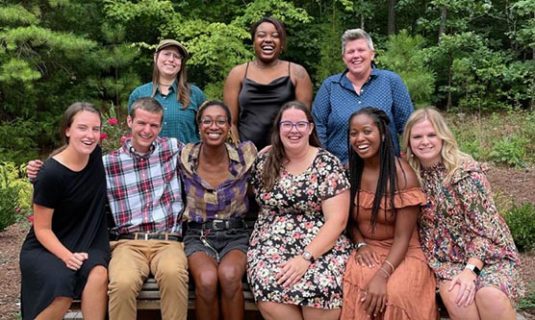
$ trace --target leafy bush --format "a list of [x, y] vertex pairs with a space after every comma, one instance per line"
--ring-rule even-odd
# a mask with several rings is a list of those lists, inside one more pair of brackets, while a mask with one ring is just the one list
[[17, 167], [13, 162], [4, 162], [0, 164], [0, 231], [1, 231], [18, 220], [23, 218], [31, 211], [31, 203], [32, 185], [25, 179], [21, 178], [24, 167]]
[[0, 141], [2, 141], [0, 148], [0, 161], [11, 161], [19, 164], [24, 163], [30, 159], [34, 159], [38, 157], [38, 151], [37, 142], [41, 133], [41, 125], [32, 120], [24, 120], [18, 119], [18, 120], [6, 122], [0, 122]]
[[[528, 292], [525, 297], [524, 297], [519, 301], [518, 305], [518, 309], [522, 310], [525, 309], [534, 309], [535, 307], [535, 291], [528, 291]], [[532, 285], [534, 284], [529, 284]]]
[[129, 132], [126, 124], [126, 120], [120, 120], [116, 108], [112, 105], [108, 111], [108, 112], [103, 114], [102, 125], [101, 138], [101, 146], [103, 150], [103, 154], [117, 149], [124, 143], [125, 135]]
[[519, 207], [515, 206], [508, 212], [504, 216], [505, 219], [510, 229], [517, 248], [521, 251], [529, 251], [535, 249], [535, 222], [535, 205], [530, 203], [526, 203]]
[[524, 162], [523, 160], [526, 150], [525, 146], [527, 143], [523, 138], [516, 136], [506, 136], [495, 142], [489, 155], [492, 160], [498, 163], [505, 164], [514, 167], [524, 166]]

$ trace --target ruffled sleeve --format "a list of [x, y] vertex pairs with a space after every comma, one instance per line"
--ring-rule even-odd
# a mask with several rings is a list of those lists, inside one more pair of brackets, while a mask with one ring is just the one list
[[[395, 209], [400, 209], [408, 207], [425, 205], [426, 201], [426, 196], [419, 187], [415, 187], [396, 192], [394, 198], [394, 205]], [[360, 191], [359, 198], [360, 206], [365, 209], [372, 209], [375, 196], [375, 193], [364, 191]], [[380, 207], [382, 210], [387, 209], [387, 210], [391, 209], [390, 201], [386, 195], [381, 202]], [[355, 200], [355, 204], [357, 204]]]
[[509, 255], [513, 255], [516, 250], [509, 230], [505, 222], [501, 216], [497, 211], [490, 189], [490, 185], [484, 172], [486, 168], [481, 166], [476, 162], [471, 162], [464, 165], [460, 172], [455, 174], [452, 180], [454, 189], [460, 201], [464, 215], [464, 220], [469, 231], [466, 235], [466, 246], [465, 248], [467, 257], [476, 257], [487, 264], [500, 260]]

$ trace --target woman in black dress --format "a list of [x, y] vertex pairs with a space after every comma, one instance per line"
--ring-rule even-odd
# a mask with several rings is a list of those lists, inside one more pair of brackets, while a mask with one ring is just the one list
[[232, 133], [234, 141], [252, 141], [259, 150], [269, 144], [269, 136], [273, 121], [283, 104], [295, 100], [299, 101], [310, 107], [312, 99], [312, 84], [306, 69], [301, 65], [280, 59], [281, 54], [286, 45], [286, 32], [282, 22], [270, 17], [258, 21], [251, 27], [251, 35], [255, 56], [253, 61], [235, 66], [230, 72], [225, 82], [224, 91], [224, 103], [229, 106], [232, 113]]
[[89, 103], [73, 103], [64, 114], [64, 120], [61, 132], [66, 144], [58, 150], [46, 161], [35, 182], [33, 200], [34, 224], [23, 244], [20, 256], [21, 280], [21, 306], [23, 319], [62, 319], [70, 306], [73, 298], [81, 297], [84, 319], [105, 319], [107, 299], [107, 266], [110, 254], [104, 210], [106, 187], [99, 143], [101, 122], [100, 113]]

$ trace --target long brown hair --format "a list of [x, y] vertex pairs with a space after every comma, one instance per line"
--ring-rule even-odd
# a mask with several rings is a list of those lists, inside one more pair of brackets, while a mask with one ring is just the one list
[[[285, 150], [280, 137], [280, 122], [283, 114], [286, 110], [293, 109], [302, 110], [305, 114], [308, 122], [313, 124], [313, 120], [312, 115], [308, 108], [302, 103], [298, 101], [291, 101], [284, 104], [275, 118], [271, 134], [271, 150], [266, 160], [262, 177], [262, 180], [265, 188], [269, 190], [274, 186], [276, 179], [278, 179], [283, 161], [286, 157]], [[315, 125], [309, 137], [309, 145], [316, 147], [320, 147], [320, 143], [316, 133]]]

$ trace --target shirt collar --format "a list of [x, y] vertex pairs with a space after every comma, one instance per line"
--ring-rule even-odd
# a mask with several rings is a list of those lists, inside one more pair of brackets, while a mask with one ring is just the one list
[[[177, 92], [177, 81], [175, 80], [169, 88], [169, 91], [172, 92]], [[159, 90], [159, 86], [158, 86], [156, 91], [160, 93], [161, 95], [161, 91]]]
[[[184, 169], [193, 174], [197, 170], [200, 152], [202, 142], [198, 142], [200, 143], [186, 145], [182, 152], [182, 158], [184, 165]], [[235, 146], [225, 142], [225, 146], [229, 157], [230, 166], [230, 173], [235, 176], [239, 173], [236, 170], [236, 164], [240, 164], [240, 156]]]
[[146, 159], [150, 157], [154, 152], [158, 146], [160, 142], [159, 141], [160, 138], [158, 137], [154, 140], [149, 148], [149, 150], [147, 153], [143, 154], [137, 153], [132, 144], [132, 138], [130, 137], [125, 140], [125, 141], [122, 148], [124, 152], [135, 158], [144, 159]]

